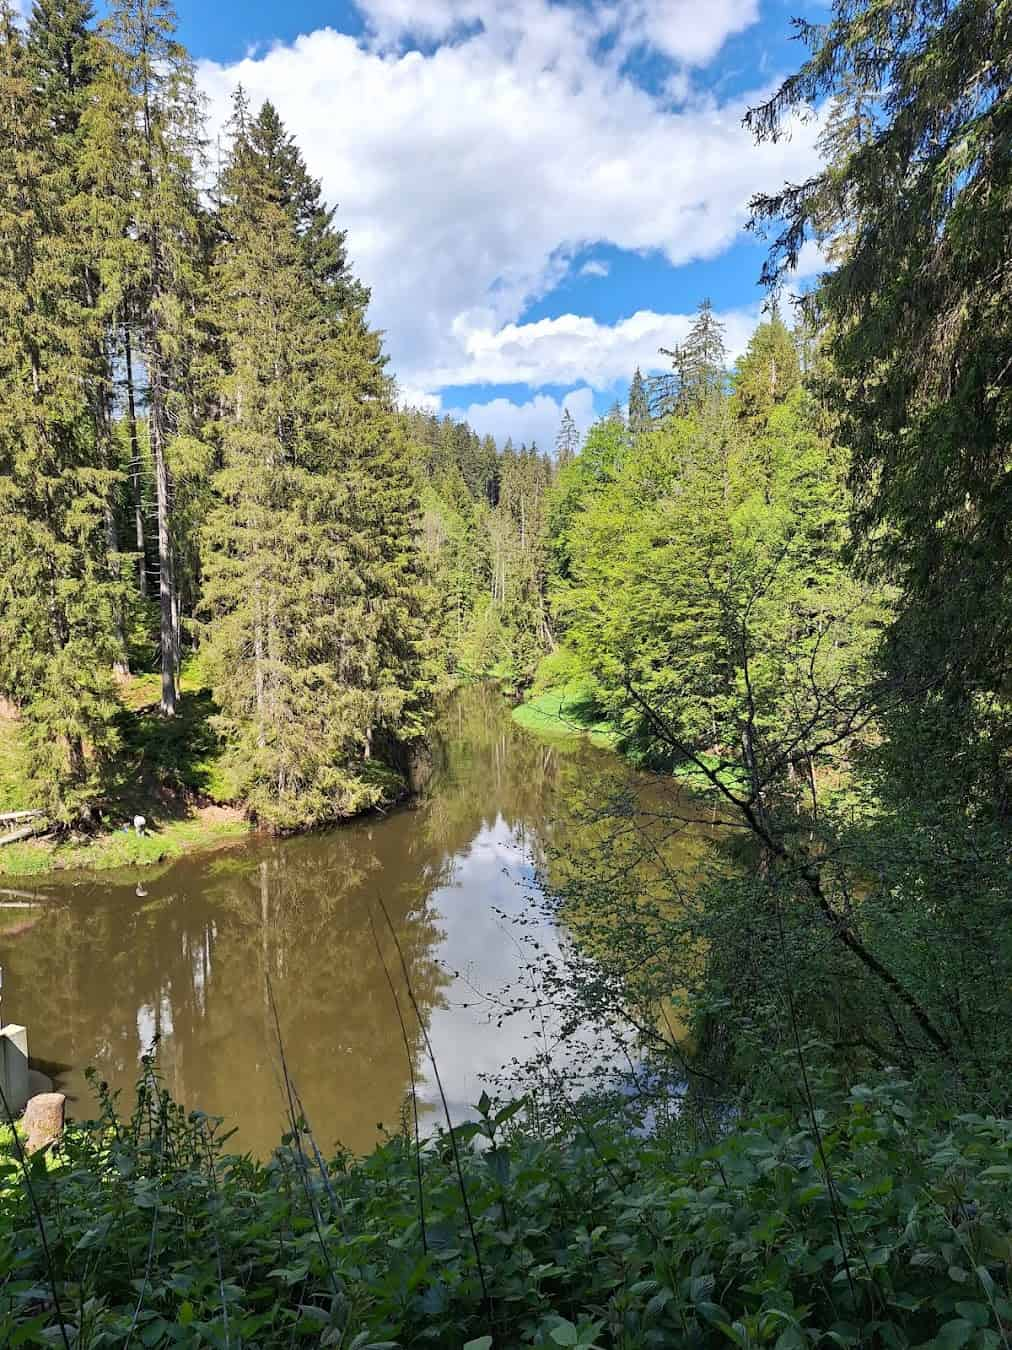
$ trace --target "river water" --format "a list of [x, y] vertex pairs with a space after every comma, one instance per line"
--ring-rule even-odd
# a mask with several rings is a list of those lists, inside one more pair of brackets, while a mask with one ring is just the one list
[[[537, 902], [546, 849], [577, 837], [587, 810], [618, 788], [657, 793], [657, 784], [586, 741], [549, 743], [517, 727], [502, 700], [486, 689], [459, 693], [447, 708], [435, 740], [431, 780], [412, 806], [320, 834], [285, 840], [253, 839], [239, 846], [128, 875], [90, 874], [31, 885], [40, 907], [2, 910], [3, 1019], [28, 1026], [31, 1058], [53, 1076], [76, 1116], [90, 1115], [94, 1102], [83, 1071], [90, 1064], [129, 1104], [141, 1057], [157, 1035], [159, 1071], [175, 1099], [238, 1125], [234, 1146], [267, 1155], [286, 1124], [270, 991], [275, 995], [287, 1063], [321, 1147], [340, 1144], [356, 1152], [369, 1151], [382, 1128], [397, 1129], [409, 1098], [409, 1066], [393, 993], [404, 1015], [420, 1100], [430, 1122], [440, 1103], [391, 928], [396, 933], [416, 1003], [427, 1027], [452, 1115], [465, 1117], [488, 1075], [538, 1050], [548, 1035], [542, 1013], [500, 1018], [506, 989], [523, 983], [533, 950], [555, 953], [571, 938]], [[687, 835], [680, 847], [691, 852], [699, 840]]]

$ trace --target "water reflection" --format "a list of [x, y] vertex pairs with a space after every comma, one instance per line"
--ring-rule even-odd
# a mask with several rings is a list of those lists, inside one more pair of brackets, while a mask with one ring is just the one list
[[[269, 984], [275, 993], [291, 1071], [320, 1142], [366, 1151], [376, 1139], [376, 1124], [397, 1128], [408, 1090], [408, 1065], [384, 965], [407, 1012], [407, 988], [396, 945], [376, 906], [382, 895], [435, 1049], [451, 1109], [462, 1115], [481, 1091], [480, 1076], [527, 1054], [544, 1029], [529, 1018], [514, 1017], [497, 1026], [495, 992], [517, 981], [526, 959], [509, 917], [528, 916], [527, 933], [552, 952], [567, 938], [534, 906], [535, 868], [550, 837], [575, 827], [576, 804], [605, 794], [607, 780], [629, 775], [613, 757], [584, 744], [562, 750], [519, 731], [495, 696], [473, 689], [455, 700], [444, 721], [426, 794], [415, 807], [321, 835], [285, 841], [255, 841], [231, 851], [180, 862], [161, 874], [44, 887], [48, 902], [33, 925], [3, 935], [4, 1015], [28, 1025], [33, 1057], [46, 1062], [82, 1114], [90, 1105], [82, 1070], [90, 1063], [115, 1089], [130, 1091], [141, 1054], [157, 1034], [162, 1075], [177, 1099], [239, 1123], [238, 1145], [266, 1154], [284, 1126]], [[437, 1099], [413, 1017], [406, 1016], [423, 1101], [433, 1110]]]

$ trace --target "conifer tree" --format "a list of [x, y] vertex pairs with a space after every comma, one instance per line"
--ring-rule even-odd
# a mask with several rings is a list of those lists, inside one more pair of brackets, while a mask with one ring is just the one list
[[630, 434], [634, 438], [650, 428], [651, 418], [646, 386], [640, 370], [637, 365], [630, 387], [628, 405], [628, 426]]
[[568, 406], [563, 411], [559, 430], [556, 439], [556, 465], [561, 469], [573, 460], [579, 448], [579, 435], [576, 425]]
[[[94, 230], [93, 208], [95, 184], [91, 181], [85, 151], [85, 121], [95, 74], [95, 47], [90, 25], [94, 16], [91, 5], [82, 0], [35, 0], [27, 29], [27, 45], [35, 94], [52, 133], [56, 176], [65, 222], [64, 233], [68, 246], [77, 250], [76, 270], [79, 286], [81, 349], [88, 362], [80, 375], [89, 393], [98, 462], [112, 471], [119, 468], [113, 428], [113, 355], [110, 324], [104, 308], [101, 263], [104, 241]], [[122, 485], [117, 472], [104, 511], [109, 570], [118, 575], [125, 560], [121, 557], [116, 509]], [[118, 622], [121, 649], [115, 666], [122, 674], [128, 670], [125, 614], [122, 607]]]
[[35, 68], [8, 0], [0, 0], [0, 388], [0, 689], [20, 708], [29, 748], [29, 764], [37, 799], [60, 819], [91, 808], [99, 794], [102, 763], [116, 744], [111, 671], [120, 649], [116, 628], [120, 589], [110, 571], [103, 522], [114, 478], [97, 451], [87, 380], [93, 358], [85, 316], [80, 252], [68, 229], [66, 167], [60, 142], [70, 104], [51, 115], [35, 85]]
[[695, 319], [684, 342], [680, 347], [680, 399], [683, 411], [692, 411], [701, 407], [715, 396], [724, 392], [726, 385], [726, 349], [723, 338], [724, 327], [716, 317], [709, 299], [704, 299], [701, 303]]
[[248, 801], [259, 819], [279, 829], [341, 817], [376, 801], [381, 787], [360, 768], [380, 741], [385, 750], [420, 731], [424, 690], [415, 495], [378, 337], [368, 329], [354, 288], [339, 316], [320, 288], [291, 181], [306, 170], [271, 107], [252, 119], [241, 95], [236, 101], [231, 150], [221, 184], [221, 241], [215, 260], [212, 310], [219, 328], [224, 371], [220, 381], [222, 468], [215, 481], [215, 501], [206, 523], [204, 606], [210, 619], [206, 651], [223, 732], [234, 750]]
[[175, 11], [162, 0], [117, 0], [102, 25], [92, 103], [88, 111], [86, 152], [103, 198], [104, 276], [110, 295], [135, 340], [132, 344], [146, 378], [147, 430], [155, 481], [159, 586], [159, 633], [163, 716], [175, 715], [181, 627], [174, 521], [173, 462], [179, 451], [188, 451], [196, 434], [193, 365], [200, 337], [195, 318], [201, 292], [203, 266], [196, 181], [201, 148], [202, 120], [192, 61], [175, 36]]
[[747, 122], [761, 141], [781, 137], [796, 109], [830, 97], [837, 101], [824, 144], [832, 158], [820, 174], [755, 201], [753, 227], [774, 232], [763, 280], [776, 286], [794, 266], [806, 237], [829, 238], [835, 263], [805, 302], [807, 316], [821, 330], [824, 358], [817, 385], [851, 460], [857, 537], [863, 564], [903, 586], [904, 600], [890, 645], [890, 658], [905, 680], [926, 689], [918, 720], [933, 727], [939, 774], [924, 773], [924, 746], [914, 741], [909, 780], [949, 780], [953, 767], [978, 759], [981, 787], [957, 789], [961, 806], [969, 799], [995, 800], [1007, 818], [1012, 797], [1007, 657], [1012, 641], [1012, 496], [1009, 352], [1012, 347], [1012, 183], [1009, 94], [1012, 83], [1012, 19], [1007, 5], [979, 0], [890, 0], [874, 5], [836, 0], [829, 23], [800, 27], [811, 54], [768, 102], [750, 112]]
[[768, 320], [760, 324], [753, 333], [746, 352], [737, 365], [734, 378], [734, 409], [737, 415], [754, 423], [762, 423], [776, 404], [783, 402], [800, 382], [801, 375], [798, 351], [791, 335], [774, 306]]

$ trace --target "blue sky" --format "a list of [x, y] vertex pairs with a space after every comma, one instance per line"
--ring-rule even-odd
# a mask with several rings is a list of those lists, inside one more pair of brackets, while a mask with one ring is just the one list
[[[225, 118], [230, 92], [240, 79], [254, 100], [272, 97], [339, 212], [355, 267], [373, 289], [372, 318], [382, 329], [404, 400], [466, 417], [481, 431], [550, 445], [564, 404], [583, 427], [623, 396], [634, 368], [662, 368], [656, 349], [679, 341], [699, 300], [708, 295], [724, 319], [732, 352], [743, 347], [760, 305], [761, 246], [743, 231], [750, 195], [808, 175], [817, 164], [818, 118], [797, 127], [791, 141], [756, 149], [740, 125], [741, 113], [797, 65], [804, 52], [792, 38], [791, 13], [825, 17], [815, 0], [569, 0], [359, 0], [218, 0], [177, 0], [181, 36], [194, 54], [216, 123]], [[801, 274], [819, 266], [814, 247], [805, 254]]]

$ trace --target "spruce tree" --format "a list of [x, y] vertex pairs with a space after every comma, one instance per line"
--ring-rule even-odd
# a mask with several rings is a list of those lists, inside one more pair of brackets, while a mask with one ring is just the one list
[[630, 434], [634, 438], [649, 429], [651, 421], [650, 411], [646, 385], [640, 370], [637, 365], [630, 387], [628, 405], [628, 426]]
[[723, 338], [723, 324], [715, 317], [710, 299], [703, 299], [689, 333], [679, 349], [680, 412], [693, 412], [725, 391], [727, 380], [726, 368], [727, 354]]
[[221, 185], [221, 241], [215, 257], [211, 311], [218, 326], [224, 370], [219, 383], [222, 468], [215, 480], [215, 499], [204, 530], [208, 662], [222, 730], [234, 753], [250, 808], [261, 821], [279, 829], [342, 817], [379, 799], [382, 779], [362, 768], [378, 747], [385, 752], [421, 731], [425, 688], [415, 493], [378, 336], [369, 330], [353, 287], [340, 314], [322, 291], [291, 182], [306, 170], [270, 106], [253, 120], [239, 96], [233, 121], [233, 140]]
[[201, 107], [190, 57], [175, 38], [175, 11], [162, 0], [117, 0], [102, 26], [92, 100], [87, 115], [86, 153], [101, 200], [105, 246], [103, 273], [111, 304], [116, 306], [146, 378], [147, 431], [156, 487], [161, 709], [165, 716], [175, 715], [181, 641], [180, 598], [176, 564], [178, 544], [173, 524], [175, 501], [172, 465], [178, 451], [188, 453], [197, 432], [193, 378], [200, 337], [195, 320], [204, 279], [197, 183], [202, 133]]
[[955, 766], [978, 762], [980, 783], [956, 789], [959, 799], [991, 801], [1007, 816], [1012, 798], [1007, 660], [1012, 640], [1012, 494], [1009, 353], [1012, 348], [1012, 165], [1009, 93], [1012, 82], [1012, 16], [1007, 5], [987, 0], [886, 0], [881, 4], [836, 0], [828, 24], [800, 26], [811, 55], [767, 103], [749, 113], [748, 124], [763, 141], [781, 136], [795, 111], [833, 97], [837, 105], [825, 145], [832, 158], [820, 174], [754, 202], [754, 228], [774, 231], [763, 279], [775, 287], [791, 271], [806, 237], [830, 238], [835, 263], [804, 303], [824, 342], [817, 384], [840, 441], [851, 455], [857, 544], [864, 565], [903, 587], [903, 602], [890, 638], [889, 659], [908, 687], [924, 689], [915, 721], [932, 726], [939, 773], [924, 773], [924, 744], [911, 747], [910, 779], [949, 780]]
[[746, 352], [737, 365], [734, 377], [734, 409], [737, 415], [754, 423], [764, 423], [772, 408], [785, 400], [801, 380], [800, 362], [795, 342], [774, 305], [768, 320], [760, 324], [753, 333]]
[[68, 228], [66, 165], [61, 141], [65, 108], [51, 111], [35, 81], [35, 67], [7, 0], [0, 0], [0, 388], [0, 688], [21, 710], [29, 751], [28, 758], [36, 799], [60, 820], [90, 809], [100, 795], [102, 766], [116, 742], [111, 672], [120, 650], [116, 622], [122, 593], [108, 566], [104, 516], [115, 476], [101, 460], [89, 398], [89, 376], [95, 375], [78, 245]]
[[570, 410], [566, 407], [563, 412], [559, 430], [556, 437], [556, 464], [559, 469], [563, 468], [574, 459], [579, 448], [579, 434]]
[[[57, 172], [54, 181], [58, 184], [68, 246], [76, 248], [80, 306], [81, 348], [88, 360], [80, 375], [89, 392], [96, 447], [101, 465], [111, 470], [119, 470], [113, 427], [113, 351], [111, 328], [105, 311], [101, 261], [105, 241], [95, 227], [94, 198], [96, 189], [88, 171], [84, 122], [91, 96], [95, 72], [95, 44], [90, 27], [94, 11], [84, 0], [35, 0], [27, 29], [27, 46], [35, 94], [52, 133]], [[122, 486], [121, 475], [116, 472], [104, 511], [109, 570], [118, 575], [127, 561], [121, 557], [117, 513]], [[121, 609], [119, 620], [120, 652], [115, 666], [122, 674], [128, 670], [125, 611]]]

